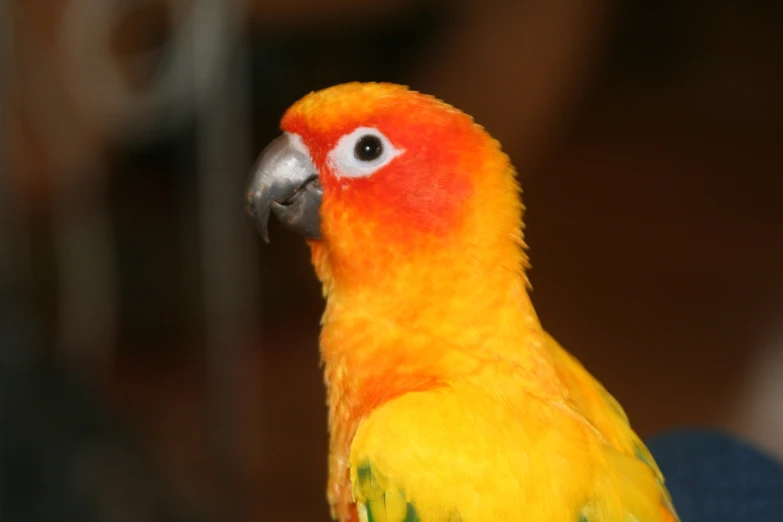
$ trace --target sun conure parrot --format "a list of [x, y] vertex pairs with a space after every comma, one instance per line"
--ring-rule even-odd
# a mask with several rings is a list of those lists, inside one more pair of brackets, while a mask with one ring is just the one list
[[614, 398], [542, 328], [529, 298], [520, 191], [512, 165], [497, 141], [465, 114], [435, 98], [391, 83], [347, 83], [309, 94], [289, 108], [280, 122], [284, 133], [262, 151], [248, 189], [247, 204], [266, 240], [269, 213], [307, 238], [326, 301], [320, 343], [328, 396], [330, 443], [328, 497], [334, 518], [340, 521], [410, 522], [561, 521], [565, 522], [674, 521], [678, 519], [658, 467]]

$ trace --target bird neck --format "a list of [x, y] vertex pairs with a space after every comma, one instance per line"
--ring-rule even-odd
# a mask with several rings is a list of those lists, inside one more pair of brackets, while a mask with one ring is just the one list
[[[419, 241], [416, 248], [395, 248], [395, 243], [368, 240], [347, 249], [344, 241], [310, 241], [313, 262], [327, 301], [322, 323], [321, 348], [329, 384], [356, 404], [368, 402], [367, 407], [374, 407], [379, 400], [366, 390], [367, 382], [384, 381], [383, 394], [404, 393], [424, 383], [433, 383], [454, 372], [469, 371], [474, 360], [486, 357], [516, 360], [523, 356], [523, 348], [541, 328], [528, 294], [528, 282], [525, 271], [528, 265], [522, 234], [522, 208], [513, 176], [508, 170], [499, 183], [487, 176], [485, 186], [477, 188], [477, 204], [466, 210], [466, 217], [460, 229], [442, 242], [439, 238]], [[330, 372], [346, 376], [338, 382], [330, 377]]]
[[509, 245], [505, 252], [489, 249], [451, 251], [424, 259], [410, 258], [393, 263], [360, 284], [350, 277], [351, 285], [333, 276], [329, 268], [328, 248], [320, 243], [313, 246], [313, 258], [323, 282], [327, 302], [322, 321], [321, 348], [331, 402], [349, 402], [355, 410], [352, 414], [363, 415], [392, 397], [415, 390], [443, 385], [453, 379], [463, 379], [475, 373], [486, 360], [506, 360], [511, 364], [524, 366], [541, 334], [541, 327], [529, 297], [524, 254], [516, 245]]

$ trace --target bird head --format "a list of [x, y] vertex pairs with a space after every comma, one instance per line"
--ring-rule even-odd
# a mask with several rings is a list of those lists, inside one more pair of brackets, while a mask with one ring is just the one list
[[522, 206], [513, 168], [497, 142], [469, 116], [439, 100], [395, 84], [377, 83], [347, 83], [309, 94], [289, 108], [281, 120], [282, 135], [269, 144], [259, 157], [247, 193], [248, 209], [254, 217], [263, 238], [268, 241], [267, 225], [272, 212], [285, 226], [304, 235], [310, 243], [318, 275], [328, 285], [385, 280], [391, 274], [411, 274], [410, 266], [427, 267], [420, 278], [427, 279], [427, 271], [445, 270], [445, 266], [461, 265], [465, 270], [483, 270], [495, 266], [521, 271], [524, 260], [521, 229]]

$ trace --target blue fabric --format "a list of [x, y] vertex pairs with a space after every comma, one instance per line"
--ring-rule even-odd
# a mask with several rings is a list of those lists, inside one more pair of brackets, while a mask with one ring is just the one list
[[666, 482], [682, 522], [783, 522], [783, 465], [764, 453], [742, 441], [722, 433], [704, 430], [680, 430], [650, 439], [647, 444], [665, 476]]

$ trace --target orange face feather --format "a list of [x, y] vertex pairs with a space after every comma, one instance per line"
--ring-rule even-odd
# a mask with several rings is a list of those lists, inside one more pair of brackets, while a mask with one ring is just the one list
[[[325, 247], [330, 250], [329, 271], [350, 270], [342, 279], [353, 283], [363, 279], [377, 281], [378, 271], [393, 267], [399, 258], [427, 256], [435, 252], [479, 246], [473, 234], [480, 234], [479, 227], [504, 228], [508, 234], [517, 234], [520, 226], [518, 191], [510, 165], [495, 142], [468, 116], [429, 96], [410, 91], [398, 85], [353, 83], [330, 88], [309, 95], [291, 107], [282, 119], [282, 130], [301, 135], [319, 172], [325, 190], [321, 212], [324, 241], [313, 245], [315, 250]], [[340, 138], [359, 127], [378, 128], [402, 154], [370, 176], [356, 178], [341, 176], [326, 158]], [[485, 219], [471, 220], [470, 213], [486, 213]], [[495, 185], [496, 194], [489, 194], [487, 185]], [[389, 262], [379, 262], [390, 256]]]

